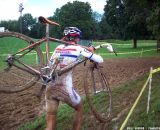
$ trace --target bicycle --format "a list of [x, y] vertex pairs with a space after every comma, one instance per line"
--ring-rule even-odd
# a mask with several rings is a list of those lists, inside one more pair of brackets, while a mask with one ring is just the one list
[[[18, 38], [18, 41], [16, 41], [15, 46], [19, 46], [15, 48], [12, 44], [14, 43], [13, 39], [11, 39], [10, 38], [12, 47], [9, 47], [10, 43], [7, 43], [7, 47], [13, 50], [8, 50], [8, 53], [2, 54], [0, 56], [0, 63], [1, 67], [0, 74], [0, 92], [9, 93], [14, 93], [23, 91], [30, 88], [31, 87], [37, 83], [40, 83], [42, 86], [39, 93], [38, 92], [38, 96], [41, 96], [43, 91], [47, 85], [47, 83], [54, 79], [54, 76], [59, 75], [61, 75], [76, 66], [84, 62], [86, 62], [86, 59], [80, 59], [76, 61], [78, 62], [71, 64], [71, 65], [64, 68], [59, 71], [57, 71], [54, 69], [48, 71], [48, 67], [47, 69], [46, 66], [49, 62], [50, 58], [50, 52], [49, 41], [57, 42], [65, 44], [70, 44], [68, 42], [51, 37], [49, 37], [49, 25], [59, 26], [59, 24], [41, 16], [39, 19], [40, 22], [46, 25], [46, 37], [43, 38], [35, 42], [33, 39], [25, 35], [15, 32], [6, 32], [0, 33], [0, 38], [5, 41], [6, 37], [11, 37]], [[84, 88], [89, 106], [90, 106], [91, 110], [96, 118], [97, 119], [101, 122], [105, 122], [110, 118], [112, 101], [111, 96], [111, 91], [104, 73], [99, 65], [95, 63], [91, 63], [91, 66], [87, 69], [84, 80]], [[107, 114], [101, 111], [99, 113], [98, 110], [99, 108], [94, 106], [94, 102], [93, 102], [91, 94], [95, 94], [95, 95], [99, 94], [101, 93], [105, 94], [106, 97], [104, 101], [106, 101], [107, 107], [105, 110]], [[45, 50], [46, 56], [44, 59], [44, 55], [42, 51], [43, 49], [40, 45], [44, 42], [46, 42]], [[100, 80], [101, 86], [97, 85], [98, 81], [99, 80], [95, 80], [95, 76], [97, 76], [97, 73], [100, 78]], [[29, 56], [35, 55], [33, 54], [36, 54], [36, 58], [34, 58], [35, 60], [29, 58]], [[0, 52], [2, 52], [6, 51], [4, 48], [5, 46], [3, 45], [3, 49]], [[103, 46], [99, 46], [95, 49], [99, 49]], [[83, 47], [87, 49], [89, 48], [85, 46], [84, 46]], [[7, 79], [8, 75], [11, 80]], [[13, 79], [12, 81], [12, 78], [16, 78], [15, 80]], [[19, 50], [17, 52], [17, 49], [21, 49]], [[40, 78], [42, 82], [39, 81]], [[93, 90], [89, 89], [92, 88]]]

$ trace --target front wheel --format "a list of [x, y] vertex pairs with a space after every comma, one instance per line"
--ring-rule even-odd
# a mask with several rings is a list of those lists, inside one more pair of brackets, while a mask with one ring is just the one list
[[92, 112], [96, 118], [98, 120], [103, 123], [104, 123], [110, 120], [111, 116], [111, 110], [112, 102], [111, 91], [105, 75], [99, 66], [96, 66], [96, 68], [94, 62], [91, 66], [87, 67], [86, 72], [84, 78], [84, 89], [86, 94], [86, 98], [88, 102], [89, 106], [90, 107]]
[[[39, 70], [43, 64], [43, 58], [42, 53], [39, 47], [40, 46], [37, 46], [34, 48], [21, 53], [16, 54], [18, 51], [26, 47], [34, 42], [31, 38], [25, 35], [19, 33], [13, 32], [2, 32], [4, 33], [0, 33], [0, 92], [9, 93], [13, 93], [22, 91], [32, 86], [39, 80], [39, 76], [35, 75], [36, 74], [27, 73], [27, 72], [23, 70], [23, 68], [25, 69], [26, 67], [21, 64], [20, 64], [14, 60], [14, 58], [23, 63], [35, 69]], [[12, 58], [14, 63], [17, 67], [11, 65], [13, 64], [7, 64], [6, 60], [9, 60], [9, 58]], [[22, 69], [16, 68], [18, 67], [22, 68]], [[11, 60], [10, 62], [12, 62], [12, 59]]]

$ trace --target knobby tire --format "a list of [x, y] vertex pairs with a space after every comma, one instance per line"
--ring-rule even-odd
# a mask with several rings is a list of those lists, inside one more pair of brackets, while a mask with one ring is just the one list
[[[111, 118], [111, 112], [112, 100], [111, 91], [105, 75], [101, 69], [102, 68], [97, 68], [93, 69], [92, 67], [87, 67], [85, 71], [84, 82], [84, 88], [86, 96], [86, 99], [91, 110], [96, 119], [101, 122], [104, 123], [110, 120]], [[94, 105], [94, 96], [97, 94], [101, 97], [101, 94], [106, 95], [102, 98], [103, 100], [102, 102], [100, 101], [101, 99], [99, 99], [100, 104], [98, 104], [100, 107], [96, 107], [96, 102]], [[103, 112], [100, 110], [102, 104], [106, 104], [107, 108], [106, 107], [104, 111], [103, 109]], [[97, 88], [92, 87], [96, 84], [99, 84], [96, 87], [99, 85], [101, 87]], [[98, 93], [96, 93], [95, 90], [95, 89], [100, 90]], [[101, 84], [103, 81], [104, 83], [103, 88]], [[100, 77], [98, 82], [98, 78], [99, 77]], [[97, 76], [96, 74], [97, 72]]]

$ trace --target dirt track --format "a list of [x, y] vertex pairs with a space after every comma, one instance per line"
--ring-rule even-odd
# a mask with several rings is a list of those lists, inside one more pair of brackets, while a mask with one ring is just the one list
[[[16, 130], [19, 126], [28, 121], [31, 121], [41, 113], [44, 109], [42, 104], [44, 104], [44, 97], [43, 95], [41, 102], [35, 95], [35, 93], [39, 90], [39, 86], [37, 83], [37, 85], [33, 87], [28, 90], [18, 93], [12, 94], [4, 94], [0, 93], [1, 100], [0, 101], [0, 130]], [[112, 59], [106, 60], [103, 64], [106, 74], [107, 77], [111, 86], [115, 86], [142, 75], [148, 72], [151, 66], [154, 67], [160, 66], [160, 58], [141, 58], [139, 59], [132, 58], [128, 59]], [[77, 88], [80, 92], [81, 93], [83, 92], [81, 88], [83, 88], [81, 82], [81, 76], [82, 78], [84, 72], [83, 69], [83, 65], [77, 67], [74, 72], [74, 83]]]

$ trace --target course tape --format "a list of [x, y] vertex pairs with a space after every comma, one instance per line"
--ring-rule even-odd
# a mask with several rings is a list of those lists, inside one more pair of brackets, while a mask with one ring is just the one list
[[97, 45], [97, 43], [100, 44], [98, 43], [103, 44], [107, 43], [110, 44], [118, 45], [122, 46], [130, 45], [132, 44], [121, 44], [115, 43], [103, 42], [95, 42]]
[[159, 68], [152, 70], [151, 74], [152, 73], [153, 74], [160, 71], [160, 66]]
[[[155, 49], [149, 49], [151, 50], [146, 50], [133, 52], [129, 52], [119, 53], [117, 51], [117, 54], [133, 54], [146, 52], [151, 51], [157, 50]], [[108, 55], [108, 53], [98, 53], [98, 54], [103, 55]], [[113, 53], [109, 53], [109, 54], [113, 55]]]
[[[38, 53], [29, 53], [26, 55], [36, 55]], [[0, 56], [6, 56], [10, 54], [8, 54], [0, 54]], [[18, 55], [23, 55], [21, 54], [15, 54]], [[42, 52], [43, 54], [47, 52]], [[49, 52], [52, 54], [54, 52]]]
[[[100, 44], [105, 44], [106, 43], [115, 45], [124, 46], [131, 46], [132, 44], [131, 43], [125, 44], [117, 43], [105, 42], [95, 42], [93, 43]], [[142, 42], [142, 44], [143, 44], [143, 43]], [[145, 44], [146, 44], [146, 43], [145, 42]], [[148, 44], [149, 44], [149, 43], [148, 42]]]
[[129, 119], [132, 114], [140, 99], [140, 98], [142, 95], [149, 81], [152, 76], [152, 74], [153, 74], [160, 71], [160, 66], [159, 68], [152, 70], [149, 74], [148, 78], [142, 88], [138, 96], [133, 105], [128, 114], [126, 118], [122, 124], [120, 128], [120, 130], [123, 130], [125, 127]]

